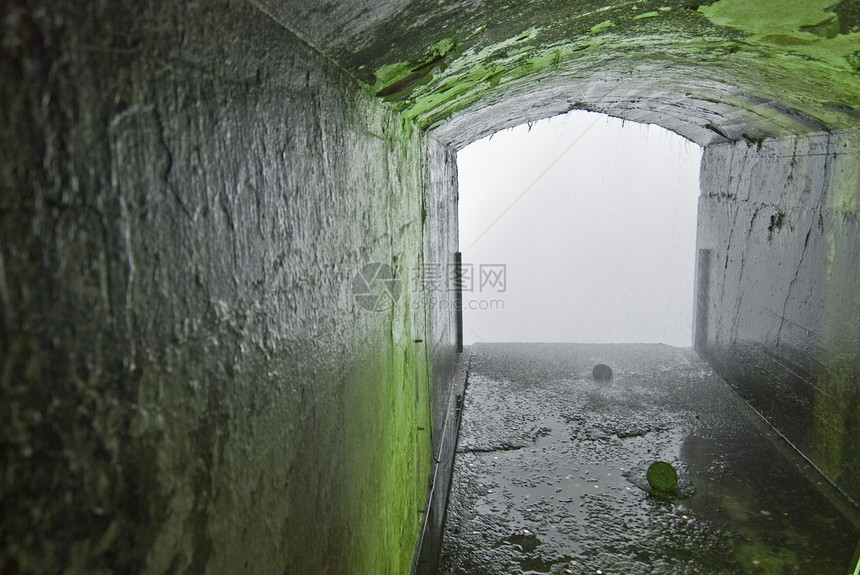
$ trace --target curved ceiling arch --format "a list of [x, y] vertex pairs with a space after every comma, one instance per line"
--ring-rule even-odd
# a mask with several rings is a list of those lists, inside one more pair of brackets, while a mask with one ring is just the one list
[[702, 145], [729, 140], [758, 142], [767, 137], [845, 129], [860, 126], [860, 2], [854, 0], [724, 0], [700, 2], [685, 0], [640, 1], [538, 0], [530, 2], [503, 0], [405, 1], [332, 0], [311, 3], [300, 0], [253, 0], [258, 6], [331, 59], [363, 84], [365, 89], [442, 142], [458, 148], [499, 129], [577, 109], [590, 110], [638, 122], [658, 124]]

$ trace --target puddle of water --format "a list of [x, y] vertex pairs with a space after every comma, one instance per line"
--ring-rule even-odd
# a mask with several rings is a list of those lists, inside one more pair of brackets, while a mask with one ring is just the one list
[[[508, 531], [490, 546], [515, 560], [522, 573], [596, 573], [635, 575], [698, 573], [752, 575], [818, 575], [850, 573], [848, 566], [858, 535], [853, 525], [777, 453], [742, 436], [733, 441], [669, 433], [661, 455], [675, 450], [680, 473], [678, 498], [666, 502], [646, 492], [647, 460], [625, 468], [630, 459], [619, 457], [614, 461], [576, 461], [575, 442], [558, 442], [555, 438], [571, 433], [565, 421], [544, 419], [540, 424], [554, 430], [521, 450], [467, 454], [475, 459], [468, 471], [481, 480], [473, 510], [476, 521], [471, 530], [493, 539], [491, 524]], [[623, 453], [623, 443], [603, 451], [608, 455]], [[516, 471], [506, 476], [500, 470]]]
[[719, 442], [710, 438], [690, 437], [685, 440], [682, 451], [697, 490], [697, 496], [686, 502], [695, 516], [708, 523], [717, 536], [726, 558], [718, 563], [738, 573], [815, 574], [851, 574], [851, 560], [858, 537], [857, 529], [793, 465], [774, 450], [768, 450], [766, 445], [755, 445], [761, 441], [750, 437], [725, 438]]
[[[768, 436], [750, 422], [723, 382], [687, 364], [681, 372], [661, 371], [658, 383], [639, 373], [625, 381], [622, 368], [610, 384], [566, 380], [521, 390], [486, 387], [474, 395], [498, 406], [490, 409], [479, 403], [470, 407], [489, 416], [474, 423], [466, 452], [458, 452], [443, 551], [443, 574], [536, 573], [630, 575], [853, 575], [860, 529], [837, 508], [826, 487], [809, 482], [809, 477], [823, 481], [803, 461], [783, 456]], [[657, 460], [669, 462], [679, 471], [678, 496], [667, 501], [647, 493], [646, 469]]]

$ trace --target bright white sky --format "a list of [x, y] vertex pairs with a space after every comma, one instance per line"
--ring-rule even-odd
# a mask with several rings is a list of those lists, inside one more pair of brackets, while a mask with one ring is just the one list
[[[701, 147], [660, 127], [631, 123], [579, 110], [566, 115], [500, 132], [466, 147], [458, 153], [460, 241], [464, 265], [473, 264], [474, 290], [464, 292], [464, 342], [484, 341], [611, 343], [659, 343], [691, 347], [696, 223]], [[482, 289], [481, 265], [505, 264], [505, 291], [501, 291], [499, 268], [485, 267]], [[468, 309], [504, 305], [504, 310]]]

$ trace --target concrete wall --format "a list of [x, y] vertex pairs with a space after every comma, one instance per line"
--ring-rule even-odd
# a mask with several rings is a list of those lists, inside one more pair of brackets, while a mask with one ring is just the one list
[[855, 501], [860, 501], [860, 449], [856, 440], [860, 429], [860, 246], [858, 207], [860, 195], [860, 134], [854, 132], [713, 145], [705, 149], [701, 173], [702, 194], [699, 209], [699, 303], [697, 315], [697, 348], [759, 413]]
[[[423, 260], [446, 257], [457, 249], [452, 191], [431, 201], [431, 186], [453, 177], [453, 153], [414, 131], [333, 64], [247, 3], [226, 0], [198, 3], [99, 0], [67, 3], [3, 2], [0, 69], [0, 496], [0, 573], [405, 573], [412, 562], [430, 477], [434, 432], [453, 364], [452, 312], [420, 305], [421, 291], [405, 279]], [[367, 312], [353, 296], [353, 276], [369, 261], [394, 265], [401, 290], [393, 305]]]

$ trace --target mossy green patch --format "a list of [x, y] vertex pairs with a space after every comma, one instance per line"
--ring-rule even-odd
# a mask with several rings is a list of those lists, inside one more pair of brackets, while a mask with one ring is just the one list
[[693, 82], [688, 97], [719, 102], [714, 114], [704, 114], [700, 125], [727, 139], [739, 139], [742, 133], [735, 128], [725, 128], [717, 115], [734, 108], [743, 110], [749, 124], [743, 128], [757, 146], [762, 137], [834, 129], [856, 125], [860, 119], [860, 31], [844, 21], [851, 18], [828, 1], [773, 0], [751, 3], [739, 0], [722, 0], [694, 11], [648, 2], [632, 13], [608, 7], [572, 16], [563, 23], [528, 28], [501, 40], [486, 41], [492, 31], [482, 26], [440, 41], [423, 50], [415, 60], [384, 65], [375, 72], [374, 94], [395, 106], [403, 118], [422, 129], [432, 128], [459, 111], [521, 91], [532, 81], [548, 87], [581, 78], [586, 82], [600, 81], [602, 69], [608, 79], [640, 66], [659, 73], [666, 69], [667, 80], [675, 82], [674, 71], [700, 69], [701, 75], [737, 89], [716, 89]]
[[857, 477], [860, 472], [860, 457], [857, 453], [855, 438], [850, 430], [855, 429], [860, 425], [860, 382], [854, 357], [847, 353], [830, 352], [823, 355], [823, 367], [816, 384], [822, 389], [815, 399], [814, 412], [816, 417], [815, 434], [815, 456], [817, 465], [833, 480], [850, 491], [855, 491], [859, 483]]
[[742, 137], [747, 143], [751, 147], [755, 146], [757, 150], [761, 150], [765, 137], [760, 135], [758, 136], [754, 136], [743, 132]]
[[506, 71], [503, 67], [495, 67], [489, 68], [479, 67], [461, 76], [453, 78], [438, 88], [415, 99], [414, 103], [402, 112], [404, 118], [415, 120], [444, 106], [455, 102], [461, 96], [470, 92], [484, 84], [491, 88], [497, 86], [501, 81]]
[[452, 40], [428, 50], [428, 56], [419, 64], [401, 63], [384, 66], [375, 73], [377, 80], [373, 88], [375, 95], [395, 104], [404, 118], [426, 128], [451, 115], [456, 110], [472, 104], [488, 91], [509, 79], [516, 79], [561, 65], [576, 52], [581, 52], [589, 48], [589, 44], [562, 43], [544, 47], [529, 43], [539, 35], [539, 29], [531, 28], [507, 40], [478, 49], [474, 48], [460, 54]]
[[610, 28], [615, 27], [615, 24], [610, 20], [605, 20], [591, 27], [589, 31], [593, 34], [596, 34]]
[[855, 157], [844, 155], [839, 158], [833, 173], [833, 193], [830, 198], [830, 208], [838, 212], [849, 213], [853, 213], [857, 211], [858, 194], [860, 194], [860, 161]]
[[860, 371], [857, 367], [856, 346], [860, 338], [860, 288], [860, 253], [857, 249], [856, 228], [856, 197], [860, 183], [860, 160], [849, 154], [838, 154], [831, 167], [832, 177], [826, 212], [829, 216], [826, 231], [823, 307], [820, 322], [823, 347], [817, 359], [816, 390], [813, 406], [813, 445], [810, 457], [823, 472], [855, 499], [860, 493], [860, 452], [856, 447], [856, 430], [860, 428]]
[[809, 58], [838, 70], [857, 71], [852, 63], [860, 46], [860, 33], [839, 34], [839, 23], [837, 14], [831, 11], [835, 4], [832, 0], [761, 0], [754, 2], [743, 0], [721, 0], [711, 5], [699, 7], [699, 11], [715, 24], [734, 28], [751, 35], [748, 42], [791, 49], [797, 56]]
[[734, 539], [734, 555], [743, 573], [760, 573], [764, 574], [793, 573], [800, 562], [798, 555], [793, 549], [784, 547], [776, 549], [769, 545], [751, 541]]
[[768, 232], [771, 234], [777, 231], [781, 230], [785, 222], [786, 214], [780, 210], [776, 213], [770, 216], [770, 222], [768, 226]]
[[676, 469], [670, 464], [662, 461], [658, 461], [651, 464], [647, 471], [647, 478], [650, 485], [658, 492], [665, 495], [670, 495], [676, 490], [678, 482], [678, 475]]
[[412, 562], [414, 546], [402, 543], [417, 541], [426, 499], [432, 449], [429, 434], [430, 425], [427, 360], [422, 348], [409, 341], [378, 342], [377, 351], [371, 350], [352, 368], [344, 402], [343, 438], [345, 463], [336, 471], [347, 475], [349, 492], [342, 498], [348, 525], [362, 526], [359, 531], [351, 533], [345, 541], [351, 573], [407, 573]]
[[373, 92], [379, 97], [385, 98], [386, 101], [401, 100], [406, 97], [418, 86], [428, 83], [438, 73], [445, 69], [446, 65], [457, 55], [456, 44], [452, 39], [443, 39], [428, 49], [426, 57], [419, 63], [401, 62], [380, 67], [374, 74], [376, 81], [373, 87]]

